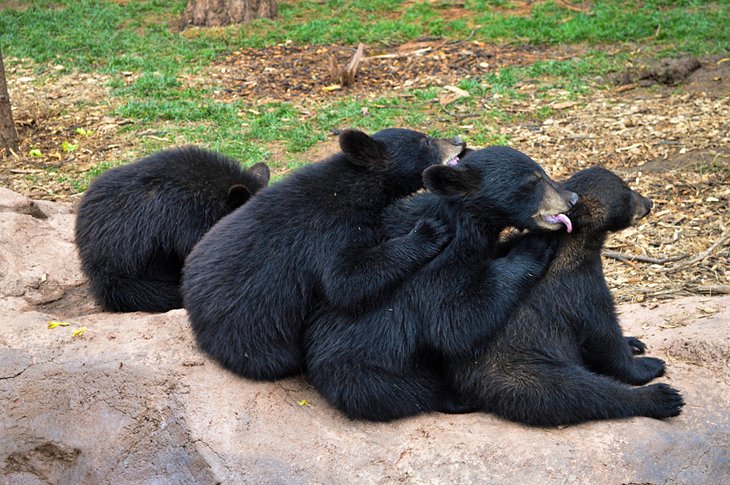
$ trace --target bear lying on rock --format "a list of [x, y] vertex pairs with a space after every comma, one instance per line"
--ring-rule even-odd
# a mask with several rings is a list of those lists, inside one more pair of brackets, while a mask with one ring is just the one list
[[664, 374], [664, 362], [655, 358], [633, 356], [644, 351], [644, 344], [634, 338], [624, 338], [618, 323], [613, 300], [602, 273], [601, 248], [608, 233], [629, 227], [648, 214], [652, 207], [652, 201], [631, 190], [617, 175], [601, 168], [592, 168], [577, 173], [564, 184], [565, 188], [580, 194], [580, 200], [571, 214], [574, 229], [572, 234], [560, 233], [526, 235], [517, 244], [521, 246], [529, 239], [554, 240], [558, 246], [557, 253], [543, 279], [534, 287], [509, 320], [496, 334], [479, 358], [449, 361], [449, 380], [465, 401], [480, 409], [512, 420], [534, 425], [551, 426], [578, 423], [589, 420], [641, 416], [664, 418], [679, 415], [683, 402], [681, 395], [668, 385], [661, 383], [643, 387], [630, 387], [644, 384]]
[[400, 237], [384, 239], [381, 228], [383, 210], [396, 199], [409, 195], [422, 187], [422, 171], [431, 165], [454, 162], [465, 147], [461, 139], [435, 139], [416, 131], [392, 128], [380, 131], [371, 136], [357, 130], [346, 130], [340, 136], [341, 152], [323, 161], [303, 167], [275, 185], [263, 190], [249, 203], [217, 224], [194, 249], [186, 263], [183, 282], [184, 301], [198, 345], [226, 367], [248, 378], [270, 380], [299, 373], [303, 365], [303, 333], [312, 309], [322, 301], [338, 308], [365, 308], [438, 253], [448, 240], [446, 228], [427, 219], [413, 221]]
[[89, 279], [92, 296], [105, 310], [120, 312], [142, 311], [161, 312], [182, 307], [182, 297], [179, 288], [183, 263], [193, 247], [217, 221], [244, 203], [254, 194], [269, 183], [269, 170], [265, 164], [259, 163], [245, 171], [237, 161], [193, 145], [159, 152], [130, 164], [108, 170], [94, 180], [80, 202], [75, 229], [75, 237], [83, 270]]
[[310, 381], [329, 402], [352, 418], [386, 421], [430, 411], [461, 412], [468, 410], [454, 396], [442, 373], [444, 362], [479, 358], [488, 340], [498, 333], [510, 314], [545, 270], [552, 254], [549, 239], [531, 239], [517, 245], [504, 257], [495, 260], [494, 253], [500, 231], [508, 226], [540, 230], [559, 230], [577, 196], [555, 184], [535, 162], [525, 155], [509, 147], [491, 147], [470, 153], [456, 164], [428, 168], [424, 173], [424, 183], [431, 193], [421, 193], [396, 203], [385, 212], [385, 224], [391, 238], [402, 237], [415, 222], [424, 218], [436, 220], [449, 228], [454, 237], [439, 255], [428, 262], [399, 286], [384, 294], [368, 308], [351, 311], [326, 304], [315, 314], [306, 333], [307, 355], [307, 373]]

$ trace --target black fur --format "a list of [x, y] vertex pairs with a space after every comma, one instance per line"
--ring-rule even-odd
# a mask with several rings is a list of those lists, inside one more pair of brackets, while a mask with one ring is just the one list
[[459, 154], [464, 147], [460, 140], [436, 140], [421, 133], [403, 129], [385, 129], [372, 136], [349, 129], [340, 135], [341, 152], [322, 162], [308, 165], [261, 193], [241, 210], [224, 219], [196, 247], [185, 264], [183, 287], [185, 304], [199, 346], [225, 366], [244, 376], [255, 379], [274, 379], [300, 372], [303, 364], [302, 332], [314, 306], [323, 301], [340, 308], [357, 308], [397, 284], [407, 275], [435, 255], [448, 240], [445, 229], [429, 221], [414, 221], [401, 237], [383, 241], [381, 226], [383, 208], [398, 198], [408, 195], [422, 187], [421, 174], [426, 167], [443, 162]]
[[652, 202], [632, 190], [618, 177], [605, 169], [593, 168], [576, 173], [564, 186], [582, 196], [573, 214], [574, 234], [528, 235], [521, 241], [555, 239], [558, 245], [558, 251], [545, 276], [531, 291], [528, 297], [496, 337], [480, 359], [451, 362], [451, 381], [463, 397], [481, 409], [523, 423], [547, 426], [577, 423], [589, 420], [641, 416], [664, 418], [678, 415], [683, 402], [679, 393], [664, 383], [634, 388], [626, 384], [640, 385], [664, 374], [664, 362], [655, 358], [633, 356], [644, 351], [646, 346], [634, 337], [624, 338], [618, 324], [613, 301], [603, 275], [600, 251], [607, 234], [627, 227], [650, 211]]
[[454, 236], [448, 246], [404, 283], [385, 294], [373, 307], [361, 312], [349, 312], [326, 306], [316, 315], [307, 333], [307, 370], [310, 381], [329, 402], [352, 418], [385, 421], [430, 411], [461, 412], [467, 410], [452, 395], [439, 371], [445, 360], [472, 358], [479, 355], [484, 345], [500, 328], [526, 291], [547, 267], [551, 252], [548, 244], [518, 245], [503, 258], [495, 259], [493, 254], [499, 232], [508, 225], [534, 229], [545, 225], [535, 217], [547, 209], [545, 199], [563, 200], [552, 209], [556, 212], [567, 212], [575, 194], [557, 188], [537, 164], [522, 153], [506, 147], [493, 147], [468, 154], [457, 166], [434, 166], [424, 172], [425, 184], [431, 191], [397, 203], [386, 212], [385, 219], [391, 237], [399, 237], [418, 219], [434, 219], [449, 227]]
[[238, 162], [220, 154], [192, 146], [188, 146], [159, 152], [130, 164], [108, 170], [95, 180], [84, 195], [78, 209], [75, 237], [84, 273], [88, 276], [92, 293], [96, 301], [107, 311], [140, 311], [161, 312], [183, 307], [179, 287], [183, 263], [192, 248], [218, 220], [242, 204], [269, 182], [269, 171], [264, 163], [256, 164], [249, 170], [242, 169]]

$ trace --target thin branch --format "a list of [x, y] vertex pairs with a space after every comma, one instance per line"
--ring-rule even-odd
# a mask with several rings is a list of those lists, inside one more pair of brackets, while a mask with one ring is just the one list
[[730, 294], [730, 285], [708, 285], [706, 286], [699, 286], [694, 289], [699, 293], [706, 294]]
[[466, 119], [480, 116], [480, 114], [478, 113], [467, 113], [461, 114], [453, 112], [449, 110], [443, 105], [440, 104], [441, 109], [447, 114], [457, 119], [458, 120], [462, 120]]
[[690, 256], [687, 254], [682, 254], [675, 256], [660, 258], [656, 258], [640, 255], [632, 255], [610, 250], [604, 250], [602, 254], [608, 258], [615, 259], [621, 261], [634, 261], [655, 264], [663, 264], [670, 262], [679, 261]]
[[668, 268], [664, 268], [660, 271], [667, 272], [673, 272], [685, 268], [694, 264], [702, 261], [708, 256], [718, 247], [723, 244], [730, 239], [730, 233], [725, 233], [713, 244], [705, 251], [701, 253], [687, 261], [681, 264]]
[[461, 43], [469, 41], [475, 34], [475, 30], [472, 29], [470, 33], [467, 37], [460, 40], [448, 41], [447, 43], [450, 45], [457, 45]]
[[590, 5], [586, 6], [577, 6], [569, 4], [562, 0], [554, 0], [558, 5], [574, 12], [583, 13], [587, 15], [591, 15], [591, 9]]
[[374, 59], [392, 59], [406, 57], [410, 57], [416, 55], [422, 54], [430, 51], [435, 49], [431, 46], [425, 48], [419, 49], [411, 52], [405, 53], [400, 53], [384, 54], [367, 57], [363, 58], [363, 61], [368, 61]]

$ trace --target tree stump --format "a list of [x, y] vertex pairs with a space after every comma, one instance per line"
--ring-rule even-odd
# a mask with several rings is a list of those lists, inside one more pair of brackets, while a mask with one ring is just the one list
[[3, 60], [1, 49], [0, 51], [0, 157], [4, 156], [9, 153], [17, 153], [18, 149], [18, 138], [13, 119], [9, 95], [8, 93]]
[[274, 0], [188, 0], [187, 6], [181, 17], [181, 24], [183, 28], [189, 26], [200, 26], [211, 27], [245, 23], [257, 18], [272, 18], [276, 16], [276, 4]]

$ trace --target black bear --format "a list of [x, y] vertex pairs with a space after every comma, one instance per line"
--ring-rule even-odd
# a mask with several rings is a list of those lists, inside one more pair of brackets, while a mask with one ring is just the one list
[[589, 420], [639, 416], [662, 418], [678, 415], [683, 402], [680, 393], [663, 383], [637, 388], [628, 386], [644, 384], [664, 373], [664, 363], [660, 359], [633, 356], [644, 351], [645, 345], [635, 337], [624, 338], [618, 324], [613, 301], [602, 272], [601, 249], [608, 232], [625, 229], [651, 212], [652, 202], [629, 188], [618, 176], [603, 168], [591, 168], [577, 173], [564, 184], [565, 188], [580, 194], [580, 199], [571, 215], [575, 229], [572, 234], [562, 233], [524, 236], [523, 240], [533, 238], [556, 240], [557, 252], [543, 279], [533, 287], [528, 296], [478, 359], [450, 362], [449, 375], [455, 389], [475, 407], [512, 420], [533, 425], [552, 426], [577, 423]]
[[439, 368], [445, 360], [476, 358], [484, 345], [501, 327], [527, 290], [545, 270], [552, 254], [549, 245], [539, 240], [516, 246], [504, 258], [494, 258], [499, 233], [507, 226], [531, 229], [558, 230], [578, 195], [558, 187], [532, 159], [510, 147], [491, 147], [470, 153], [456, 165], [431, 167], [424, 172], [424, 183], [431, 193], [422, 193], [394, 204], [384, 215], [385, 226], [392, 237], [397, 237], [417, 220], [425, 218], [438, 220], [449, 228], [454, 237], [441, 253], [374, 305], [360, 312], [350, 312], [325, 305], [315, 314], [306, 334], [306, 370], [310, 381], [330, 403], [352, 418], [385, 421], [430, 411], [463, 412], [465, 408], [452, 395]]
[[217, 221], [244, 203], [254, 194], [269, 183], [269, 169], [263, 162], [244, 170], [237, 161], [193, 145], [159, 152], [129, 164], [106, 171], [93, 181], [80, 202], [76, 221], [75, 236], [83, 270], [89, 279], [92, 296], [105, 310], [118, 312], [129, 311], [163, 312], [182, 307], [182, 296], [179, 288], [184, 260], [195, 245]]
[[397, 284], [409, 273], [436, 255], [448, 239], [445, 228], [426, 220], [412, 223], [408, 235], [384, 241], [381, 226], [383, 209], [396, 199], [410, 194], [422, 187], [422, 173], [428, 166], [454, 161], [465, 147], [461, 139], [435, 139], [411, 129], [388, 128], [369, 136], [359, 130], [344, 130], [338, 140], [342, 151], [323, 161], [303, 167], [275, 185], [263, 191], [247, 205], [216, 225], [193, 250], [186, 263], [183, 280], [184, 301], [198, 345], [226, 367], [248, 378], [271, 380], [300, 372], [303, 364], [302, 334], [312, 309], [323, 300], [339, 308], [364, 307], [380, 293]]

